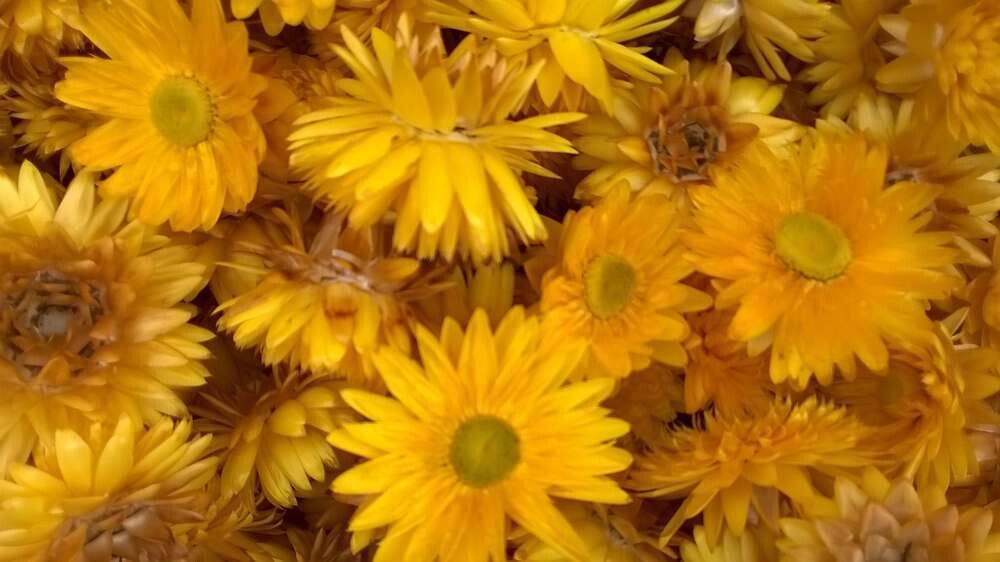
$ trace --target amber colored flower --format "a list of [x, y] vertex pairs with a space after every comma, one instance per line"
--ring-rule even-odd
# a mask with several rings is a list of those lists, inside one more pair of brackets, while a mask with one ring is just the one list
[[[786, 399], [775, 399], [766, 410], [726, 416], [712, 412], [705, 414], [704, 424], [693, 428], [677, 427], [650, 453], [638, 456], [626, 486], [644, 497], [685, 498], [661, 534], [661, 541], [668, 541], [686, 520], [703, 513], [706, 528], [720, 533], [723, 523], [738, 536], [745, 529], [754, 488], [775, 488], [796, 503], [807, 504], [816, 500], [817, 494], [811, 477], [816, 474], [834, 474], [863, 466], [872, 461], [872, 451], [859, 447], [870, 435], [871, 429], [859, 422], [848, 410], [810, 398], [798, 404]], [[708, 535], [709, 545], [717, 544], [718, 536]]]

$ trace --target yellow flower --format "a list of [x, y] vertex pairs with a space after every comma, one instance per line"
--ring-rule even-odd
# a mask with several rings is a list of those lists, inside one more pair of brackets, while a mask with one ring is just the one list
[[294, 26], [303, 24], [312, 29], [323, 29], [328, 25], [337, 5], [337, 0], [230, 0], [233, 15], [238, 18], [245, 19], [249, 17], [255, 12], [259, 12], [260, 19], [266, 32], [271, 35], [278, 35], [286, 24]]
[[258, 347], [265, 365], [283, 363], [319, 374], [338, 374], [360, 383], [375, 377], [370, 355], [381, 345], [392, 345], [408, 353], [410, 346], [408, 319], [412, 315], [407, 302], [426, 295], [429, 290], [417, 259], [384, 257], [383, 251], [387, 244], [381, 228], [359, 232], [343, 229], [343, 216], [332, 214], [310, 223], [292, 206], [291, 212], [278, 208], [265, 209], [259, 218], [246, 219], [231, 236], [230, 268], [213, 282], [213, 289], [220, 303], [220, 327], [231, 333], [239, 348]]
[[513, 0], [501, 6], [482, 0], [457, 0], [455, 7], [439, 0], [428, 0], [428, 18], [445, 26], [484, 36], [494, 41], [501, 54], [507, 57], [526, 56], [532, 66], [541, 65], [541, 72], [532, 79], [543, 106], [551, 108], [559, 101], [573, 112], [582, 108], [588, 94], [598, 101], [605, 112], [612, 112], [614, 95], [612, 86], [614, 82], [609, 65], [622, 72], [632, 81], [656, 84], [670, 70], [643, 55], [643, 51], [622, 43], [665, 29], [677, 19], [665, 17], [681, 5], [679, 0], [655, 1], [647, 8], [630, 13], [639, 0]]
[[993, 0], [931, 0], [912, 4], [896, 15], [882, 16], [882, 26], [899, 41], [892, 50], [900, 56], [881, 69], [877, 76], [879, 87], [891, 93], [914, 95], [936, 112], [940, 106], [945, 113], [949, 128], [956, 137], [977, 145], [987, 145], [995, 152], [1000, 152], [1000, 45], [1000, 5]]
[[846, 410], [810, 398], [796, 405], [787, 399], [777, 399], [766, 410], [729, 417], [707, 412], [703, 426], [693, 428], [678, 428], [651, 452], [638, 458], [627, 485], [644, 497], [685, 498], [661, 535], [661, 543], [669, 540], [685, 521], [702, 513], [708, 534], [708, 544], [714, 547], [724, 524], [739, 537], [744, 531], [754, 488], [775, 488], [799, 505], [819, 501], [811, 476], [817, 474], [833, 474], [863, 466], [871, 461], [871, 452], [858, 447], [871, 432]]
[[684, 371], [684, 401], [686, 412], [693, 413], [704, 408], [710, 403], [723, 415], [736, 415], [745, 410], [759, 409], [766, 406], [770, 398], [767, 362], [767, 354], [748, 355], [746, 344], [729, 338], [727, 329], [732, 319], [732, 313], [724, 311], [712, 310], [690, 317], [692, 333], [685, 343], [689, 359]]
[[825, 35], [811, 44], [817, 62], [800, 74], [799, 79], [816, 84], [810, 93], [808, 100], [810, 104], [820, 106], [822, 116], [845, 118], [853, 125], [857, 125], [856, 113], [863, 110], [863, 104], [859, 103], [859, 97], [863, 94], [879, 107], [892, 107], [893, 97], [877, 91], [876, 72], [886, 64], [886, 57], [877, 41], [880, 30], [879, 16], [893, 10], [902, 0], [844, 0], [838, 5], [834, 5], [826, 23], [829, 28]]
[[198, 430], [215, 435], [216, 446], [223, 450], [220, 498], [226, 499], [248, 490], [253, 492], [260, 486], [268, 500], [274, 505], [287, 508], [296, 505], [296, 493], [309, 492], [314, 481], [323, 481], [327, 468], [338, 463], [333, 448], [325, 441], [325, 436], [342, 422], [351, 418], [351, 412], [340, 399], [338, 393], [344, 383], [335, 383], [282, 370], [273, 370], [268, 376], [256, 370], [241, 371], [235, 385], [213, 384], [199, 394], [196, 405], [191, 408], [197, 415]]
[[[598, 512], [579, 503], [569, 503], [561, 510], [566, 518], [583, 540], [587, 548], [588, 556], [582, 560], [586, 562], [665, 562], [674, 559], [668, 556], [669, 550], [658, 548], [656, 536], [648, 536], [637, 530], [631, 519], [632, 513], [624, 513], [617, 510], [610, 512], [601, 508]], [[566, 557], [555, 548], [534, 537], [530, 538], [515, 551], [514, 560], [529, 562], [574, 562], [578, 559]], [[621, 510], [638, 511], [624, 506]]]
[[716, 297], [719, 309], [738, 307], [729, 329], [730, 337], [764, 346], [771, 341], [770, 376], [777, 383], [789, 380], [802, 388], [814, 374], [825, 385], [833, 379], [835, 365], [848, 379], [854, 375], [856, 357], [875, 372], [885, 368], [888, 358], [886, 341], [920, 344], [932, 327], [924, 311], [927, 299], [944, 298], [956, 287], [956, 281], [941, 271], [955, 259], [955, 252], [944, 247], [951, 237], [945, 233], [920, 231], [932, 217], [925, 210], [940, 191], [936, 187], [907, 182], [884, 188], [888, 156], [884, 147], [870, 147], [860, 135], [846, 136], [820, 132], [797, 153], [779, 157], [761, 145], [745, 151], [735, 167], [714, 173], [715, 187], [693, 190], [697, 230], [686, 240], [692, 250], [691, 258], [702, 272], [728, 282]]
[[139, 429], [126, 417], [122, 417], [111, 432], [91, 431], [89, 435], [63, 429], [57, 431], [53, 445], [35, 456], [34, 466], [19, 464], [11, 465], [9, 479], [0, 481], [0, 526], [5, 532], [0, 552], [0, 560], [15, 562], [58, 562], [124, 559], [137, 560], [183, 560], [189, 553], [183, 532], [200, 519], [205, 499], [201, 491], [214, 475], [218, 459], [204, 456], [212, 440], [206, 436], [189, 440], [191, 423], [163, 420], [146, 430]]
[[[226, 500], [218, 500], [217, 495], [219, 480], [215, 479], [210, 484], [208, 493], [217, 499], [200, 512], [202, 520], [192, 525], [183, 537], [188, 545], [188, 552], [192, 554], [190, 562], [304, 562], [296, 559], [294, 554], [284, 542], [273, 537], [276, 530], [283, 530], [282, 513], [274, 509], [264, 510], [262, 505], [263, 501], [248, 493], [243, 493]], [[170, 558], [168, 562], [189, 562], [185, 559]]]
[[621, 186], [594, 206], [568, 215], [557, 248], [558, 263], [543, 275], [540, 308], [547, 331], [568, 339], [587, 341], [589, 351], [580, 369], [590, 376], [624, 377], [634, 370], [646, 368], [653, 359], [673, 366], [682, 366], [687, 359], [681, 343], [690, 333], [682, 313], [706, 308], [711, 302], [707, 295], [681, 283], [693, 270], [683, 256], [679, 238], [681, 217], [671, 202], [658, 195], [629, 200], [629, 191]]
[[822, 37], [830, 8], [829, 4], [814, 0], [696, 0], [685, 7], [685, 14], [695, 17], [695, 39], [701, 44], [714, 43], [720, 57], [725, 57], [741, 37], [760, 69], [770, 81], [779, 77], [784, 80], [791, 80], [791, 76], [781, 57], [780, 49], [801, 60], [809, 62], [815, 58], [807, 40]]
[[664, 365], [655, 363], [646, 369], [632, 373], [618, 384], [617, 392], [605, 403], [615, 416], [629, 423], [631, 430], [630, 434], [621, 440], [631, 451], [646, 446], [652, 446], [662, 441], [669, 433], [669, 425], [684, 408], [684, 383], [680, 381], [680, 376]]
[[720, 541], [715, 545], [709, 544], [708, 535], [703, 526], [699, 526], [694, 529], [693, 540], [684, 540], [681, 544], [681, 562], [776, 562], [778, 554], [774, 544], [773, 533], [768, 532], [766, 527], [749, 527], [739, 536], [728, 529], [724, 530]]
[[[576, 188], [577, 197], [588, 199], [604, 196], [608, 189], [625, 180], [633, 191], [656, 192], [677, 195], [677, 184], [707, 182], [711, 167], [725, 164], [756, 136], [776, 148], [798, 139], [804, 130], [794, 123], [768, 115], [781, 103], [784, 88], [761, 78], [732, 76], [732, 68], [728, 62], [713, 64], [689, 63], [674, 49], [668, 53], [666, 63], [677, 75], [667, 77], [661, 86], [637, 84], [629, 91], [623, 91], [616, 99], [610, 116], [594, 115], [572, 127], [577, 136], [573, 141], [582, 153], [573, 160], [574, 168], [591, 172]], [[681, 189], [679, 200], [686, 204], [686, 197]]]
[[781, 562], [855, 562], [861, 560], [915, 560], [939, 562], [990, 562], [1000, 557], [1000, 535], [992, 531], [993, 513], [988, 509], [972, 506], [960, 507], [947, 502], [941, 489], [923, 489], [918, 493], [910, 482], [903, 480], [891, 482], [876, 470], [867, 469], [860, 486], [844, 478], [835, 479], [834, 492], [835, 512], [823, 518], [808, 519], [788, 518], [781, 521], [783, 536], [777, 543], [781, 551]]
[[6, 0], [0, 7], [0, 54], [5, 55], [5, 71], [13, 73], [14, 77], [31, 76], [37, 71], [50, 71], [56, 68], [55, 58], [62, 52], [79, 50], [84, 44], [83, 36], [74, 28], [80, 18], [81, 0]]
[[335, 493], [369, 495], [350, 522], [351, 532], [362, 533], [388, 526], [388, 530], [378, 547], [377, 560], [504, 560], [508, 516], [529, 532], [571, 559], [586, 559], [586, 545], [553, 503], [551, 497], [615, 504], [626, 504], [630, 498], [607, 475], [626, 469], [632, 456], [609, 442], [629, 431], [626, 423], [609, 417], [599, 403], [613, 391], [613, 380], [605, 378], [563, 386], [581, 355], [582, 346], [542, 338], [538, 321], [515, 307], [492, 332], [485, 312], [476, 311], [465, 332], [451, 319], [445, 321], [439, 340], [421, 326], [416, 332], [423, 367], [390, 347], [376, 353], [376, 363], [393, 397], [388, 398], [357, 390], [342, 391], [344, 400], [373, 422], [347, 424], [329, 435], [331, 444], [369, 460], [339, 475], [331, 485]]
[[323, 28], [309, 30], [310, 52], [327, 62], [338, 57], [332, 48], [336, 45], [344, 46], [345, 40], [341, 32], [343, 28], [347, 28], [366, 43], [370, 41], [372, 30], [377, 29], [393, 36], [400, 28], [400, 24], [405, 20], [403, 27], [426, 40], [438, 33], [437, 26], [427, 21], [422, 6], [425, 0], [338, 0], [336, 13], [331, 24]]
[[14, 146], [34, 155], [41, 161], [59, 154], [59, 173], [64, 176], [72, 162], [70, 146], [76, 141], [86, 135], [87, 129], [96, 124], [94, 117], [85, 111], [67, 106], [56, 99], [51, 84], [39, 82], [20, 81], [11, 85], [11, 89], [3, 104], [14, 120], [13, 134], [16, 138]]
[[264, 153], [265, 141], [252, 111], [256, 99], [266, 86], [266, 80], [251, 72], [246, 31], [242, 23], [226, 23], [218, 0], [193, 0], [190, 19], [176, 0], [142, 2], [144, 9], [129, 1], [95, 5], [84, 13], [83, 28], [91, 41], [111, 58], [76, 57], [61, 59], [67, 70], [65, 79], [56, 85], [55, 94], [62, 102], [94, 113], [104, 122], [72, 146], [71, 156], [81, 165], [97, 170], [116, 170], [101, 186], [107, 194], [133, 198], [132, 214], [149, 224], [170, 223], [175, 230], [189, 231], [214, 226], [222, 212], [241, 212], [253, 197], [257, 186], [257, 166]]
[[355, 75], [345, 97], [331, 98], [334, 107], [304, 115], [291, 136], [292, 166], [309, 171], [308, 189], [340, 209], [349, 210], [352, 228], [364, 228], [395, 215], [393, 246], [398, 251], [416, 253], [422, 258], [468, 256], [480, 261], [496, 260], [511, 253], [510, 229], [522, 243], [541, 242], [546, 232], [532, 203], [520, 172], [553, 175], [537, 163], [534, 152], [574, 152], [568, 141], [543, 129], [580, 119], [579, 114], [549, 114], [511, 123], [508, 119], [526, 95], [541, 65], [497, 67], [476, 53], [473, 36], [466, 40], [445, 60], [438, 35], [427, 45], [401, 31], [398, 45], [383, 31], [373, 30], [374, 55], [347, 29], [343, 32], [349, 48], [333, 47]]
[[176, 392], [203, 384], [208, 373], [199, 361], [209, 354], [201, 343], [211, 338], [211, 333], [188, 323], [196, 310], [180, 303], [199, 291], [206, 281], [206, 268], [196, 246], [177, 243], [137, 223], [123, 223], [127, 204], [120, 200], [97, 200], [91, 174], [78, 174], [57, 206], [47, 181], [26, 161], [15, 180], [16, 169], [0, 174], [0, 392], [8, 402], [0, 411], [0, 476], [8, 460], [22, 460], [37, 438], [49, 445], [57, 428], [90, 420], [113, 420], [126, 413], [136, 425], [153, 422], [163, 415], [180, 417], [188, 411]]
[[439, 331], [446, 317], [452, 318], [462, 325], [467, 324], [476, 309], [484, 309], [489, 317], [491, 326], [496, 326], [514, 305], [515, 281], [515, 272], [512, 264], [508, 262], [500, 264], [487, 264], [476, 267], [454, 267], [450, 276], [443, 279], [438, 285], [442, 289], [414, 303], [424, 324], [433, 331]]
[[294, 54], [286, 51], [254, 53], [253, 70], [268, 78], [268, 87], [258, 98], [254, 113], [261, 126], [267, 142], [267, 149], [260, 167], [261, 174], [277, 181], [283, 182], [306, 179], [291, 174], [289, 168], [289, 143], [287, 139], [293, 129], [293, 123], [308, 112], [326, 107], [323, 101], [336, 94], [336, 81], [342, 78], [342, 72], [331, 64], [322, 63], [311, 57]]
[[1000, 422], [1000, 417], [985, 401], [1000, 391], [1000, 377], [995, 370], [1000, 358], [995, 350], [966, 344], [955, 347], [941, 325], [933, 333], [936, 337], [931, 348], [894, 352], [886, 372], [879, 375], [867, 373], [852, 382], [839, 383], [824, 389], [831, 397], [849, 406], [866, 423], [877, 428], [874, 438], [877, 447], [892, 453], [889, 468], [919, 483], [947, 486], [953, 483], [964, 483], [978, 475], [978, 465], [968, 432], [972, 428]]

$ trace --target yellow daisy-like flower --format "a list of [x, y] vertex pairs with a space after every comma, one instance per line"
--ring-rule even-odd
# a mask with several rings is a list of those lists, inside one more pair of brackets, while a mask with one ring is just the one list
[[350, 211], [350, 225], [355, 228], [367, 227], [395, 215], [394, 246], [398, 251], [415, 252], [422, 258], [468, 256], [480, 261], [496, 260], [511, 253], [511, 232], [523, 243], [541, 242], [547, 234], [521, 177], [523, 171], [552, 176], [535, 159], [534, 152], [574, 152], [568, 141], [544, 129], [580, 119], [578, 114], [550, 114], [515, 122], [507, 119], [520, 106], [541, 66], [496, 66], [476, 53], [474, 37], [467, 39], [445, 60], [439, 36], [427, 45], [400, 31], [398, 45], [383, 31], [373, 30], [374, 55], [348, 30], [343, 31], [348, 47], [334, 48], [355, 75], [346, 91], [350, 96], [331, 99], [334, 107], [303, 116], [291, 137], [292, 165], [310, 171], [309, 189], [338, 208]]
[[819, 501], [811, 476], [815, 474], [835, 474], [871, 463], [872, 453], [858, 446], [871, 434], [871, 429], [863, 425], [846, 410], [809, 398], [797, 404], [785, 399], [776, 399], [767, 410], [728, 417], [713, 413], [705, 414], [704, 425], [694, 428], [678, 428], [659, 446], [649, 453], [638, 458], [627, 486], [644, 496], [684, 498], [683, 503], [663, 530], [661, 541], [668, 541], [686, 520], [703, 513], [709, 546], [717, 543], [723, 523], [738, 536], [744, 532], [754, 488], [775, 488], [799, 505]]
[[877, 90], [876, 73], [886, 64], [886, 58], [878, 41], [880, 31], [879, 16], [889, 12], [899, 5], [902, 0], [844, 0], [838, 5], [834, 5], [826, 23], [830, 29], [812, 44], [816, 62], [800, 74], [799, 79], [816, 84], [808, 96], [810, 105], [821, 106], [821, 115], [847, 119], [853, 125], [857, 125], [857, 113], [865, 107], [858, 100], [864, 94], [878, 106], [892, 107], [892, 97]]
[[633, 81], [657, 84], [661, 76], [671, 73], [668, 68], [644, 56], [642, 49], [626, 46], [622, 43], [665, 29], [677, 19], [666, 17], [680, 5], [680, 0], [655, 1], [647, 8], [632, 12], [639, 0], [568, 0], [557, 2], [549, 0], [513, 0], [500, 6], [485, 0], [455, 0], [450, 4], [437, 0], [428, 0], [428, 18], [446, 26], [491, 38], [504, 57], [526, 56], [532, 65], [542, 65], [541, 72], [532, 79], [543, 105], [550, 108], [558, 101], [571, 110], [581, 110], [588, 94], [597, 100], [606, 113], [612, 112], [614, 95], [609, 65], [625, 74]]
[[662, 441], [669, 433], [669, 425], [684, 408], [684, 384], [677, 373], [664, 365], [653, 363], [649, 368], [633, 373], [619, 383], [615, 394], [605, 402], [615, 416], [628, 422], [632, 432], [621, 440], [631, 451], [646, 446], [652, 446]]
[[766, 406], [770, 399], [767, 360], [767, 354], [748, 355], [746, 343], [731, 339], [726, 331], [732, 320], [732, 312], [711, 310], [689, 318], [692, 334], [685, 342], [689, 360], [684, 371], [684, 402], [686, 411], [692, 413], [705, 408], [710, 402], [722, 415], [736, 415], [745, 410], [759, 409]]
[[599, 403], [612, 392], [614, 384], [608, 377], [564, 386], [581, 354], [581, 346], [543, 339], [538, 319], [526, 318], [523, 310], [515, 307], [493, 332], [484, 311], [474, 314], [465, 333], [453, 320], [446, 320], [439, 340], [421, 326], [416, 333], [423, 367], [394, 349], [384, 348], [376, 354], [376, 363], [393, 397], [388, 398], [357, 390], [344, 390], [343, 399], [373, 422], [346, 424], [328, 436], [334, 446], [370, 459], [335, 478], [332, 487], [335, 493], [369, 495], [350, 522], [350, 529], [357, 534], [388, 526], [374, 559], [411, 561], [504, 560], [508, 516], [529, 532], [571, 559], [587, 559], [587, 546], [553, 504], [551, 497], [615, 504], [628, 503], [628, 497], [608, 475], [626, 469], [632, 460], [629, 454], [612, 446], [610, 441], [628, 432], [628, 424], [609, 417]]
[[725, 57], [741, 38], [760, 69], [768, 79], [773, 80], [779, 77], [784, 80], [791, 80], [791, 76], [781, 56], [780, 49], [801, 60], [811, 62], [815, 57], [808, 40], [823, 36], [831, 5], [817, 0], [696, 0], [685, 6], [685, 14], [695, 18], [695, 38], [701, 44], [713, 43], [720, 57]]
[[[674, 559], [667, 554], [671, 551], [658, 547], [656, 536], [647, 535], [638, 530], [633, 523], [633, 515], [639, 510], [626, 507], [610, 512], [601, 508], [598, 512], [580, 503], [571, 503], [561, 510], [574, 529], [583, 540], [587, 548], [588, 556], [582, 560], [586, 562], [667, 562]], [[554, 547], [547, 544], [536, 537], [530, 537], [516, 551], [513, 560], [528, 562], [575, 562], [579, 559], [567, 557]], [[634, 513], [622, 513], [625, 509]], [[634, 502], [636, 506], [642, 502]]]
[[211, 338], [211, 333], [188, 323], [196, 311], [181, 303], [203, 287], [207, 271], [197, 246], [175, 243], [137, 223], [123, 224], [127, 203], [119, 200], [96, 200], [92, 175], [82, 173], [74, 179], [58, 206], [45, 179], [26, 161], [15, 180], [16, 169], [0, 174], [0, 392], [9, 401], [0, 411], [0, 476], [9, 459], [22, 460], [38, 436], [49, 445], [58, 427], [91, 419], [116, 419], [120, 413], [128, 414], [136, 425], [155, 421], [163, 414], [180, 417], [188, 411], [176, 392], [203, 384], [208, 373], [199, 361], [209, 354], [201, 343]]
[[686, 203], [683, 189], [679, 193], [677, 186], [684, 183], [703, 183], [709, 179], [709, 171], [712, 167], [725, 164], [754, 138], [760, 138], [774, 147], [779, 147], [799, 138], [804, 130], [792, 122], [769, 115], [782, 100], [784, 88], [757, 77], [733, 77], [729, 62], [713, 64], [689, 63], [674, 49], [667, 54], [666, 65], [677, 73], [666, 78], [661, 86], [638, 85], [618, 95], [611, 116], [595, 115], [573, 126], [575, 144], [582, 153], [573, 160], [574, 168], [591, 172], [576, 188], [577, 197], [590, 199], [603, 196], [620, 181], [627, 181], [633, 191], [658, 192], [674, 196]]
[[513, 264], [506, 262], [500, 264], [487, 264], [472, 268], [455, 267], [449, 277], [443, 278], [439, 284], [442, 288], [430, 295], [415, 302], [419, 318], [433, 331], [439, 331], [445, 319], [450, 317], [462, 325], [466, 325], [477, 309], [485, 310], [490, 320], [491, 326], [496, 326], [514, 305], [515, 287], [515, 275]]
[[176, 230], [188, 231], [214, 226], [222, 213], [244, 210], [257, 189], [257, 166], [264, 154], [265, 141], [253, 113], [256, 97], [267, 87], [264, 78], [252, 73], [246, 31], [242, 23], [226, 23], [218, 0], [193, 0], [190, 18], [175, 0], [140, 2], [126, 1], [95, 5], [84, 12], [82, 29], [110, 59], [71, 57], [60, 60], [67, 68], [65, 79], [56, 85], [55, 94], [63, 102], [99, 115], [103, 123], [73, 145], [71, 156], [81, 165], [98, 170], [115, 170], [102, 186], [106, 194], [133, 198], [132, 213], [148, 224], [169, 223]]
[[1000, 417], [985, 401], [1000, 392], [1000, 377], [995, 370], [1000, 358], [995, 350], [966, 344], [954, 346], [941, 325], [934, 330], [936, 338], [929, 349], [894, 353], [885, 374], [878, 375], [868, 374], [851, 382], [840, 383], [824, 389], [831, 397], [851, 407], [864, 422], [878, 429], [874, 437], [878, 447], [892, 453], [893, 463], [888, 468], [920, 483], [943, 486], [968, 481], [979, 474], [974, 445], [967, 434], [971, 428], [1000, 423]]
[[286, 24], [294, 26], [303, 24], [312, 29], [323, 29], [329, 24], [337, 6], [337, 0], [230, 0], [231, 8], [234, 16], [241, 19], [246, 19], [258, 11], [263, 27], [269, 35], [278, 35]]
[[351, 410], [344, 405], [338, 395], [343, 383], [333, 383], [276, 370], [268, 377], [254, 370], [240, 373], [235, 385], [213, 385], [199, 395], [197, 405], [192, 408], [199, 417], [197, 421], [199, 430], [214, 435], [217, 446], [223, 450], [223, 465], [220, 494], [222, 498], [229, 498], [248, 488], [253, 492], [259, 484], [268, 500], [276, 506], [289, 507], [296, 505], [295, 494], [310, 491], [313, 482], [323, 480], [327, 467], [337, 465], [337, 460], [332, 447], [325, 441], [326, 434], [351, 417]]
[[3, 104], [14, 121], [13, 134], [16, 138], [14, 146], [33, 154], [43, 160], [57, 154], [59, 155], [59, 172], [64, 175], [69, 169], [72, 161], [71, 152], [71, 145], [86, 135], [88, 129], [98, 124], [93, 115], [78, 108], [69, 107], [56, 99], [51, 85], [43, 82], [37, 83], [23, 81], [11, 85], [11, 89]]
[[826, 517], [811, 519], [786, 518], [781, 521], [783, 536], [777, 543], [781, 551], [781, 562], [855, 562], [861, 560], [912, 560], [942, 562], [991, 562], [1000, 558], [1000, 535], [991, 530], [994, 517], [990, 509], [974, 506], [959, 507], [948, 503], [942, 490], [933, 488], [918, 491], [906, 480], [891, 482], [876, 470], [868, 469], [859, 485], [840, 477], [834, 484], [834, 502], [837, 510]]
[[339, 374], [360, 383], [375, 377], [370, 355], [381, 345], [391, 345], [406, 352], [410, 350], [409, 320], [411, 313], [408, 302], [424, 296], [433, 290], [416, 259], [386, 257], [388, 242], [378, 228], [359, 232], [343, 229], [343, 216], [328, 214], [320, 224], [309, 223], [293, 208], [291, 213], [274, 207], [262, 212], [263, 220], [247, 219], [232, 235], [231, 270], [212, 285], [221, 304], [219, 326], [231, 333], [239, 348], [260, 348], [265, 365], [284, 363], [319, 374]]
[[53, 445], [35, 456], [33, 465], [16, 464], [11, 466], [9, 480], [0, 480], [0, 526], [4, 531], [0, 552], [0, 560], [14, 562], [53, 562], [115, 560], [183, 560], [190, 554], [184, 533], [199, 520], [205, 497], [201, 491], [214, 474], [218, 459], [204, 456], [212, 439], [206, 436], [190, 439], [191, 423], [164, 420], [145, 430], [138, 429], [127, 417], [122, 417], [112, 431], [95, 431], [82, 434], [66, 429], [58, 429]]
[[746, 151], [737, 164], [714, 174], [715, 187], [693, 190], [696, 230], [686, 240], [692, 250], [691, 258], [703, 272], [728, 282], [715, 300], [720, 310], [738, 306], [728, 334], [741, 341], [772, 342], [769, 373], [775, 382], [789, 381], [803, 387], [814, 374], [824, 385], [832, 381], [835, 365], [848, 379], [854, 375], [856, 357], [875, 372], [885, 368], [888, 360], [886, 341], [920, 344], [932, 327], [924, 311], [927, 299], [944, 298], [956, 287], [956, 281], [941, 270], [955, 260], [955, 252], [943, 246], [952, 238], [946, 233], [920, 231], [932, 217], [926, 210], [940, 189], [906, 181], [884, 188], [888, 156], [884, 147], [870, 147], [860, 135], [848, 137], [821, 132], [804, 145], [800, 153], [780, 156], [759, 145]]
[[897, 39], [898, 44], [891, 45], [891, 50], [900, 56], [879, 70], [877, 77], [880, 88], [891, 93], [917, 95], [922, 102], [936, 110], [942, 104], [952, 135], [977, 145], [987, 145], [995, 152], [1000, 152], [1000, 63], [1000, 6], [994, 0], [930, 0], [910, 4], [897, 15], [882, 16], [882, 27]]
[[564, 337], [588, 342], [588, 355], [581, 367], [587, 375], [624, 377], [635, 370], [647, 367], [653, 359], [670, 365], [681, 366], [687, 361], [682, 343], [690, 331], [682, 313], [706, 308], [711, 302], [707, 295], [681, 283], [693, 270], [684, 257], [679, 238], [681, 217], [672, 203], [658, 195], [629, 200], [629, 191], [620, 186], [595, 206], [568, 215], [557, 248], [558, 263], [542, 276], [540, 309], [547, 329]]

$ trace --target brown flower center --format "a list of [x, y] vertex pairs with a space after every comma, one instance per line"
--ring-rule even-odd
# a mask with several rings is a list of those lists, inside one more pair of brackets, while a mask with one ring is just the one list
[[64, 524], [59, 537], [55, 539], [50, 547], [50, 554], [57, 554], [65, 550], [79, 553], [81, 562], [102, 562], [120, 560], [144, 560], [150, 562], [186, 561], [193, 560], [189, 548], [176, 542], [170, 525], [195, 523], [202, 519], [198, 512], [192, 509], [187, 500], [165, 500], [136, 503], [112, 504], [93, 512], [71, 519]]

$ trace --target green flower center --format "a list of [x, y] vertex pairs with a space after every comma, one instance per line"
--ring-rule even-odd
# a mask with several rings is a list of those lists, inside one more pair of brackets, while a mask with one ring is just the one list
[[457, 475], [462, 482], [474, 488], [484, 488], [500, 481], [507, 477], [520, 461], [520, 439], [508, 423], [496, 417], [490, 416], [477, 416], [466, 421], [456, 430], [451, 444], [450, 461]]
[[151, 119], [158, 131], [170, 142], [181, 147], [189, 147], [204, 141], [211, 132], [214, 113], [212, 99], [206, 88], [193, 78], [181, 76], [164, 78], [154, 90], [150, 100]]
[[626, 261], [616, 256], [603, 256], [592, 261], [586, 270], [583, 277], [585, 302], [592, 313], [599, 318], [605, 319], [620, 313], [629, 303], [635, 288], [636, 280], [636, 273], [634, 268]]
[[846, 269], [852, 258], [850, 242], [840, 228], [819, 214], [803, 211], [786, 216], [779, 224], [775, 236], [775, 244], [777, 255], [785, 265], [807, 278], [819, 281], [829, 281], [841, 275]]

